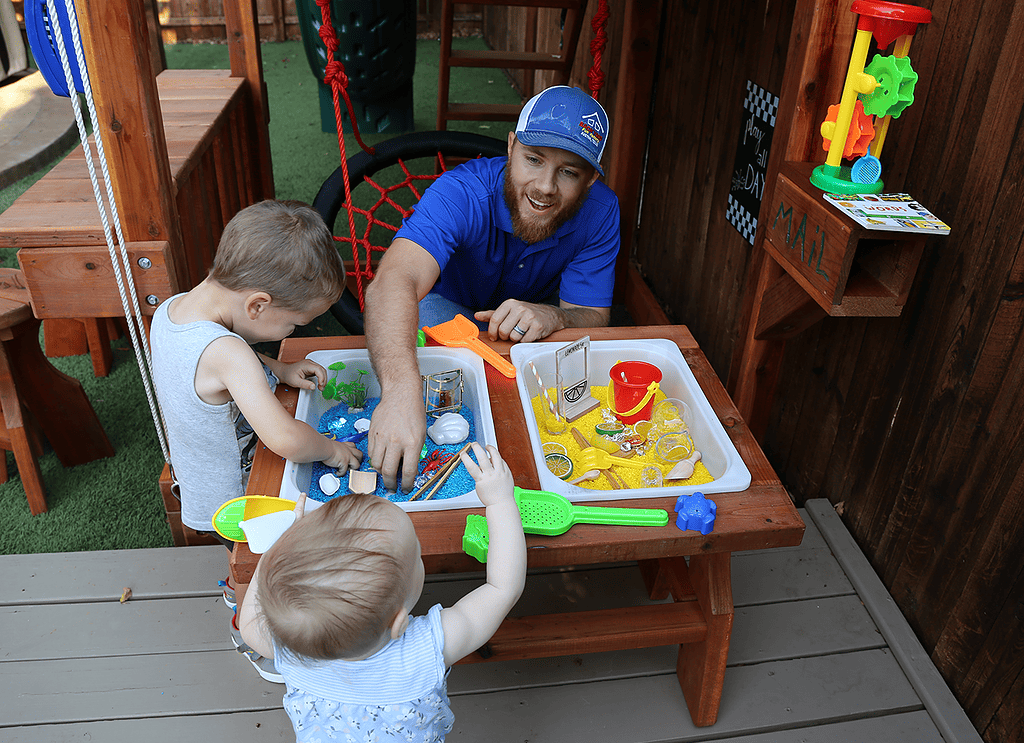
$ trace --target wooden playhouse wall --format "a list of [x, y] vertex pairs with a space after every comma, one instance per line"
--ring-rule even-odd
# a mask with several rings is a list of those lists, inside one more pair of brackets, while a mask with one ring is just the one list
[[[788, 343], [764, 448], [796, 501], [823, 496], [844, 507], [844, 519], [986, 740], [1010, 741], [1024, 719], [1022, 656], [1024, 565], [1023, 357], [1018, 349], [1024, 324], [1021, 279], [1023, 129], [1020, 44], [1024, 33], [1024, 3], [1010, 0], [984, 5], [959, 0], [932, 4], [935, 17], [910, 52], [921, 78], [913, 104], [892, 127], [885, 178], [916, 196], [954, 227], [950, 238], [930, 240], [903, 316], [890, 319], [826, 319]], [[728, 1], [692, 14], [672, 3], [663, 30], [672, 38], [694, 39], [695, 47], [662, 56], [636, 259], [671, 317], [689, 325], [721, 376], [726, 378], [734, 345], [749, 248], [724, 218], [745, 76], [776, 93], [780, 88], [778, 53], [786, 49], [785, 21], [772, 34], [770, 23], [781, 8]], [[734, 21], [745, 12], [754, 27], [746, 31]]]
[[[949, 238], [930, 238], [903, 315], [896, 318], [826, 318], [789, 342], [763, 448], [797, 502], [823, 496], [835, 505], [986, 741], [1015, 741], [1024, 727], [1024, 340], [1024, 91], [1024, 1], [920, 0], [935, 16], [915, 40], [909, 56], [920, 77], [913, 104], [892, 125], [882, 161], [888, 190], [907, 190], [953, 227]], [[736, 152], [746, 80], [780, 94], [796, 0], [665, 2], [640, 222], [631, 256], [671, 320], [688, 325], [723, 381], [729, 377], [751, 247], [725, 217]], [[578, 55], [577, 71], [590, 67], [587, 26]], [[850, 49], [837, 49], [844, 71]], [[824, 160], [824, 151], [814, 151], [806, 159]]]

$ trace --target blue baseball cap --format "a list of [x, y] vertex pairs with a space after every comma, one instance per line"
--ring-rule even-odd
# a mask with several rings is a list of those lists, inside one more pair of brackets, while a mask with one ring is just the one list
[[603, 176], [604, 172], [600, 163], [607, 140], [609, 125], [606, 112], [596, 100], [580, 89], [567, 86], [553, 86], [536, 95], [526, 103], [519, 117], [515, 132], [516, 138], [522, 143], [529, 146], [558, 148], [572, 152], [585, 159]]

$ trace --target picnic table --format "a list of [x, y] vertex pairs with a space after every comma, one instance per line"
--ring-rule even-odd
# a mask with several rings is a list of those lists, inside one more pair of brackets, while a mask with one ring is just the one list
[[[608, 340], [665, 338], [675, 342], [751, 474], [751, 485], [743, 492], [714, 494], [718, 514], [711, 534], [679, 530], [672, 519], [666, 527], [578, 526], [557, 537], [527, 535], [528, 565], [531, 569], [636, 562], [652, 600], [672, 597], [672, 602], [555, 614], [509, 617], [486, 646], [460, 662], [467, 663], [554, 656], [679, 644], [677, 674], [694, 725], [709, 726], [717, 720], [733, 619], [731, 560], [732, 552], [799, 546], [805, 527], [792, 501], [688, 329], [680, 325], [619, 328], [579, 328], [556, 332], [548, 340], [565, 343], [587, 336], [594, 340]], [[539, 479], [515, 382], [487, 366], [487, 384], [498, 449], [509, 465], [517, 486], [539, 490]], [[427, 573], [461, 573], [479, 571], [481, 565], [462, 551], [462, 538], [468, 513], [484, 513], [480, 508], [410, 512], [420, 540]], [[285, 461], [260, 443], [257, 449], [247, 491], [251, 495], [279, 495]], [[366, 348], [363, 336], [288, 338], [281, 345], [279, 359], [292, 363], [317, 350]], [[237, 544], [231, 558], [232, 579], [241, 583], [249, 583], [258, 559], [244, 543]], [[655, 497], [599, 504], [673, 510], [675, 497]], [[299, 394], [294, 388], [279, 386], [277, 396], [293, 414]], [[492, 347], [507, 358], [512, 344], [485, 340]]]

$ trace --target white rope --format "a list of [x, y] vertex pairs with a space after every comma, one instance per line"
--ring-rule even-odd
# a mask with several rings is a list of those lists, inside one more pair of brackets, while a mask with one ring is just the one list
[[[117, 286], [145, 391], [165, 461], [170, 462], [169, 448], [166, 441], [164, 424], [153, 390], [153, 366], [127, 250], [113, 192], [112, 184], [103, 147], [101, 133], [77, 22], [77, 17], [72, 0], [65, 0], [75, 54], [91, 119], [94, 124], [94, 138], [97, 154], [106, 187], [106, 204], [100, 188], [94, 166], [86, 128], [54, 1], [46, 0], [54, 40], [64, 71], [94, 193], [100, 215]], [[116, 243], [110, 227], [112, 221], [116, 235]]]

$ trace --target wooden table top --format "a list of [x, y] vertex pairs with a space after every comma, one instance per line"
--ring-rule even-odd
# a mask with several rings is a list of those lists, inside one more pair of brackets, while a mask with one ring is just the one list
[[[587, 335], [593, 340], [608, 340], [664, 338], [675, 342], [750, 472], [752, 484], [742, 492], [713, 494], [718, 509], [714, 529], [709, 535], [677, 529], [673, 518], [666, 527], [578, 526], [557, 537], [527, 535], [528, 563], [532, 567], [603, 563], [705, 553], [760, 549], [799, 545], [805, 526], [779, 479], [746, 426], [710, 364], [685, 326], [643, 326], [624, 328], [587, 328], [558, 331], [547, 340], [563, 344]], [[539, 481], [516, 384], [486, 364], [488, 389], [498, 448], [509, 465], [517, 485], [529, 489], [539, 489]], [[482, 565], [463, 553], [461, 543], [467, 514], [484, 512], [478, 508], [411, 513], [421, 544], [428, 573], [478, 571]], [[282, 342], [279, 359], [293, 363], [315, 350], [365, 348], [365, 339], [361, 335], [311, 338], [289, 338]], [[247, 493], [278, 495], [285, 461], [260, 444], [256, 453]], [[236, 579], [246, 583], [255, 567], [256, 557], [240, 542], [232, 555], [232, 569]], [[622, 507], [663, 508], [672, 513], [676, 497], [654, 497], [593, 504]], [[298, 394], [296, 389], [279, 386], [277, 396], [294, 415]], [[482, 339], [507, 358], [512, 344], [505, 341], [491, 342], [482, 335]]]

